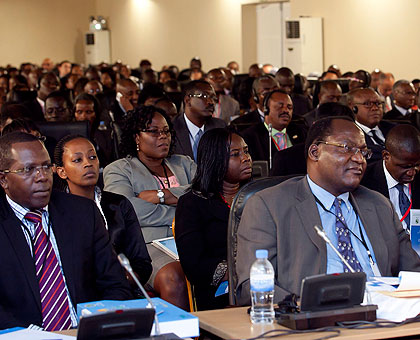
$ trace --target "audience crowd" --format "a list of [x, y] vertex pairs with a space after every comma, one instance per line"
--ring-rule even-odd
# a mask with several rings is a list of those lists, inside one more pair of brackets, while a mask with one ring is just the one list
[[[354, 269], [368, 275], [397, 276], [400, 270], [420, 271], [420, 257], [411, 247], [411, 209], [420, 209], [420, 142], [419, 79], [397, 79], [387, 70], [343, 72], [333, 64], [319, 77], [307, 77], [284, 67], [254, 64], [242, 75], [235, 60], [206, 72], [199, 57], [193, 57], [189, 68], [181, 70], [175, 65], [165, 65], [158, 73], [149, 60], [141, 60], [137, 69], [121, 63], [84, 66], [65, 60], [55, 65], [48, 57], [39, 66], [33, 63], [0, 67], [0, 234], [0, 265], [11, 274], [0, 277], [0, 329], [18, 326], [58, 330], [77, 326], [76, 308], [78, 303], [102, 299], [130, 299], [141, 295], [132, 280], [118, 263], [116, 254], [125, 253], [137, 276], [151, 296], [157, 296], [189, 311], [188, 290], [190, 285], [199, 311], [229, 306], [228, 295], [219, 292], [229, 278], [227, 237], [230, 210], [240, 189], [260, 177], [280, 176], [279, 184], [257, 193], [247, 202], [239, 226], [235, 253], [237, 285], [234, 289], [238, 304], [250, 304], [249, 271], [257, 249], [266, 248], [275, 271], [275, 303], [292, 293], [299, 294], [301, 280], [308, 275], [348, 271], [340, 259], [316, 235], [312, 225], [320, 224]], [[154, 245], [153, 241], [172, 236], [175, 240], [180, 260], [174, 259]]]

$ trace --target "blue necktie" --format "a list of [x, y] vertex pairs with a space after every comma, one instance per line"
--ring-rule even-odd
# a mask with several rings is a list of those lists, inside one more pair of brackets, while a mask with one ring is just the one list
[[[358, 260], [352, 245], [350, 236], [350, 232], [348, 228], [344, 218], [342, 214], [341, 206], [342, 200], [337, 198], [334, 201], [334, 206], [336, 214], [336, 230], [338, 241], [337, 249], [340, 253], [347, 261], [353, 269], [357, 272], [362, 272], [363, 270]], [[349, 272], [349, 270], [343, 262], [343, 268], [344, 272]]]
[[[404, 185], [400, 183], [395, 186], [399, 192], [399, 205], [401, 216], [402, 218], [410, 207], [410, 201], [406, 194], [404, 192]], [[404, 220], [407, 226], [407, 231], [410, 231], [410, 215], [409, 212]]]
[[197, 153], [199, 142], [201, 138], [202, 134], [203, 136], [203, 132], [200, 128], [194, 138], [193, 150], [194, 160], [197, 161]]

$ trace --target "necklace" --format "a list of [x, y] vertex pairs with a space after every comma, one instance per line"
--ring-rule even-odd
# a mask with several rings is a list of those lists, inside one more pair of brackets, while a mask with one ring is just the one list
[[[162, 161], [161, 166], [162, 166], [165, 177], [163, 181], [162, 181], [160, 177], [145, 164], [138, 158], [139, 160], [154, 177], [158, 180], [162, 187], [162, 189], [168, 188], [170, 188], [170, 184], [166, 169], [164, 162], [165, 161]], [[165, 185], [166, 183], [166, 187]]]

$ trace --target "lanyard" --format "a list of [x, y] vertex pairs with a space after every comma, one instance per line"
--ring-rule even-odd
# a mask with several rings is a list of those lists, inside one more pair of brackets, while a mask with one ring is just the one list
[[[373, 257], [369, 249], [366, 241], [364, 237], [362, 229], [360, 224], [359, 217], [356, 211], [357, 210], [354, 210], [358, 224], [359, 228], [360, 235], [361, 237], [360, 238], [351, 230], [347, 227], [347, 229], [363, 246], [366, 250], [371, 268], [374, 274], [374, 276], [381, 276], [379, 269], [377, 265], [373, 259]], [[317, 203], [321, 206], [324, 211], [333, 215], [337, 218], [339, 217], [334, 213], [326, 209], [326, 208], [316, 196], [314, 194], [314, 197]]]
[[411, 182], [409, 185], [409, 192], [410, 200], [410, 204], [407, 210], [400, 220], [401, 224], [410, 212], [412, 206], [412, 202], [411, 187]]

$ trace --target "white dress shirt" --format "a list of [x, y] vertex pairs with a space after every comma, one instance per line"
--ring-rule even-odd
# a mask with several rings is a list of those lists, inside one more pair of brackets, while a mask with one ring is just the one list
[[203, 134], [205, 125], [201, 126], [203, 127], [198, 127], [193, 123], [189, 120], [185, 113], [184, 114], [184, 118], [186, 122], [187, 127], [189, 131], [189, 135], [191, 146], [192, 147], [193, 147], [195, 139], [195, 137], [200, 129], [201, 131], [202, 129]]
[[[388, 171], [385, 165], [385, 163], [383, 160], [383, 166], [386, 179], [387, 183], [390, 200], [393, 205], [395, 209], [399, 219], [401, 220], [402, 216], [399, 205], [399, 192], [396, 186], [399, 182], [395, 180], [392, 176]], [[411, 201], [411, 196], [409, 191], [409, 185], [408, 184], [404, 184], [404, 193], [406, 194], [410, 201]], [[405, 221], [404, 220], [400, 223], [402, 223], [404, 229], [406, 229], [407, 225]]]
[[[357, 121], [356, 120], [356, 125], [360, 127], [363, 131], [365, 133], [371, 137], [373, 137], [373, 129], [376, 133], [376, 136], [385, 143], [385, 138], [382, 132], [379, 128], [380, 127], [376, 126], [373, 128], [372, 129], [364, 125]], [[378, 144], [373, 138], [371, 139], [375, 145], [379, 145]]]

